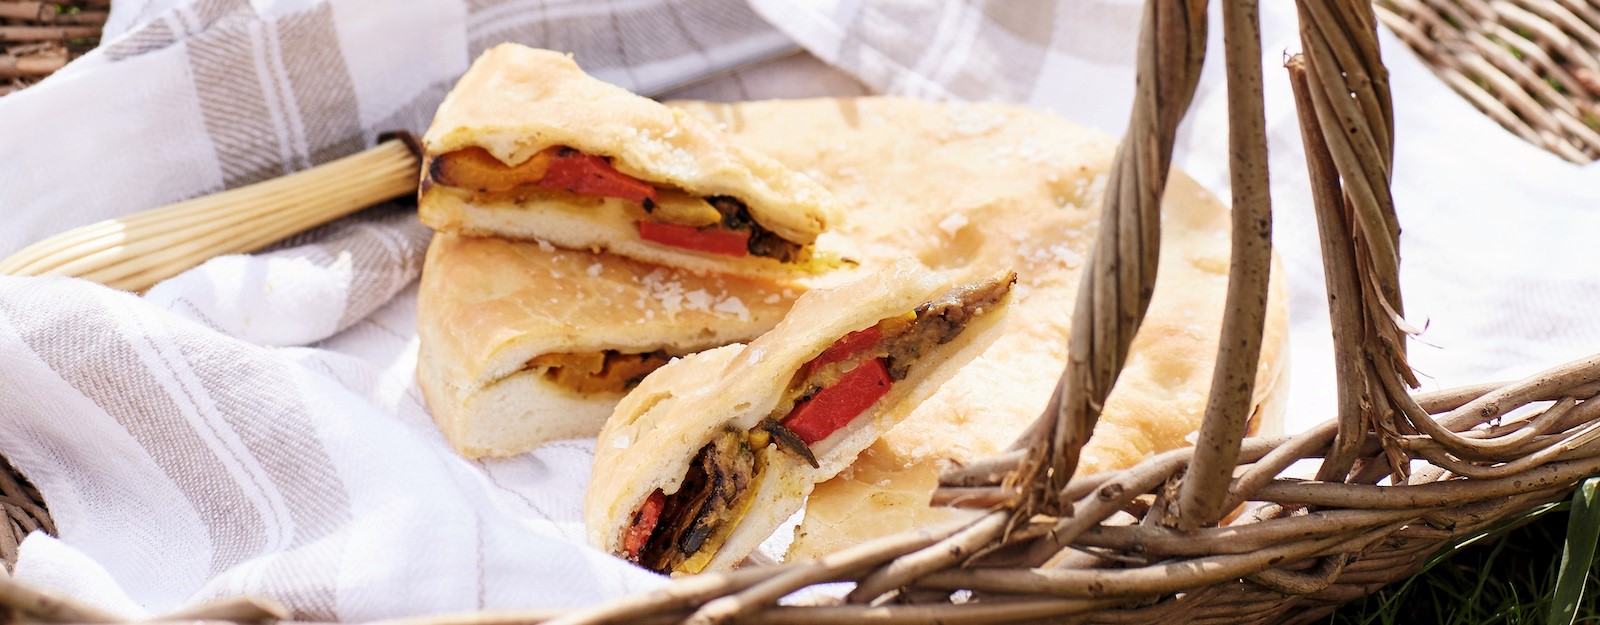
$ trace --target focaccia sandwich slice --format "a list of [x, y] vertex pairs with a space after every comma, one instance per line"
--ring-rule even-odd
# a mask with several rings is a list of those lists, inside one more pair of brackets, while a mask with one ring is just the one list
[[626, 390], [673, 357], [753, 338], [777, 324], [794, 299], [795, 288], [746, 278], [702, 276], [643, 264], [619, 257], [555, 248], [551, 245], [438, 233], [429, 248], [419, 289], [417, 318], [419, 342], [418, 379], [434, 419], [458, 452], [469, 457], [514, 455], [552, 440], [595, 436]]
[[729, 346], [688, 357], [654, 372], [619, 405], [597, 440], [595, 466], [583, 510], [592, 545], [661, 573], [686, 574], [728, 569], [740, 562], [802, 505], [815, 483], [837, 474], [991, 341], [1009, 303], [1014, 273], [954, 287], [909, 259], [840, 287], [807, 292], [775, 329], [743, 347]]
[[830, 195], [818, 184], [767, 156], [736, 143], [710, 123], [586, 75], [569, 55], [505, 43], [482, 54], [444, 100], [422, 142], [426, 153], [418, 205], [422, 220], [436, 230], [547, 241], [571, 249], [604, 250], [639, 260], [694, 270], [782, 279], [823, 272], [837, 263], [814, 247], [819, 234], [839, 221], [839, 213]]

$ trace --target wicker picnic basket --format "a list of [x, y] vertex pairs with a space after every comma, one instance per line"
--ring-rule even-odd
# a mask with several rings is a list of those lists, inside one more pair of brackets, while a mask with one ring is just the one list
[[70, 61], [96, 46], [108, 15], [109, 0], [60, 0], [53, 2], [34, 0], [0, 0], [0, 96], [22, 89], [50, 75]]
[[[1148, 2], [1138, 50], [1139, 77], [1130, 126], [1111, 173], [1100, 232], [1080, 290], [1066, 371], [1044, 414], [1010, 454], [945, 471], [936, 504], [984, 508], [988, 513], [963, 525], [898, 534], [809, 561], [682, 578], [663, 589], [582, 610], [458, 615], [407, 621], [412, 624], [729, 622], [784, 623], [928, 622], [1239, 623], [1313, 621], [1340, 604], [1412, 575], [1438, 548], [1566, 495], [1577, 481], [1600, 470], [1600, 355], [1521, 380], [1413, 396], [1398, 275], [1398, 222], [1388, 187], [1394, 133], [1386, 71], [1380, 60], [1373, 7], [1360, 0], [1298, 1], [1305, 55], [1287, 62], [1300, 117], [1322, 245], [1337, 361], [1337, 418], [1293, 437], [1245, 438], [1266, 307], [1271, 235], [1258, 27], [1254, 0], [1223, 0], [1230, 125], [1234, 250], [1217, 368], [1197, 446], [1156, 455], [1128, 470], [1075, 476], [1077, 458], [1118, 375], [1150, 298], [1156, 273], [1160, 206], [1176, 130], [1195, 90], [1207, 39], [1205, 0]], [[117, 621], [112, 615], [0, 579], [0, 604], [25, 621], [86, 623]], [[0, 532], [8, 559], [25, 531], [52, 528], [37, 492], [8, 473], [0, 472], [0, 491], [15, 532]], [[288, 618], [272, 601], [241, 598], [161, 619], [257, 622]], [[844, 600], [821, 605], [780, 605], [779, 600], [810, 585], [856, 582]], [[1321, 461], [1315, 482], [1278, 476], [1301, 458]]]

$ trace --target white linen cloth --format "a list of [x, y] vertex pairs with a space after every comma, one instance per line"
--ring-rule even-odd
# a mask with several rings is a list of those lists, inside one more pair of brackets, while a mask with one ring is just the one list
[[[41, 488], [62, 533], [59, 540], [35, 533], [24, 544], [17, 577], [134, 618], [245, 592], [276, 597], [302, 618], [352, 621], [446, 611], [588, 604], [658, 584], [659, 579], [583, 547], [578, 509], [592, 448], [586, 441], [560, 442], [519, 458], [472, 463], [452, 455], [423, 408], [415, 384], [414, 282], [428, 235], [404, 204], [363, 213], [255, 255], [219, 258], [136, 297], [75, 280], [0, 278], [0, 451]], [[878, 92], [952, 99], [997, 99], [1045, 108], [1114, 134], [1126, 122], [1139, 4], [1130, 0], [905, 3], [886, 0], [617, 0], [414, 0], [130, 0], [116, 3], [103, 47], [36, 87], [0, 99], [0, 200], [10, 227], [0, 231], [0, 255], [67, 228], [287, 173], [364, 148], [383, 130], [422, 131], [439, 99], [477, 51], [506, 40], [566, 50], [595, 75], [647, 94], [797, 43]], [[1600, 230], [1600, 170], [1558, 160], [1502, 131], [1441, 84], [1392, 38], [1384, 39], [1398, 119], [1395, 193], [1405, 231], [1403, 277], [1411, 319], [1430, 325], [1412, 359], [1431, 387], [1514, 377], [1600, 350], [1600, 251], [1582, 238]], [[1332, 366], [1320, 266], [1299, 141], [1280, 59], [1299, 47], [1290, 4], [1266, 1], [1262, 13], [1278, 247], [1292, 286], [1291, 430], [1330, 417]], [[1179, 142], [1177, 164], [1222, 197], [1228, 198], [1220, 28], [1213, 28], [1207, 69]], [[718, 99], [863, 93], [862, 85], [802, 58], [740, 72], [674, 95]]]

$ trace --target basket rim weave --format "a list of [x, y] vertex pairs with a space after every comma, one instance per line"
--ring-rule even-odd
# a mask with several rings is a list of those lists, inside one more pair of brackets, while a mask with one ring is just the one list
[[50, 76], [71, 61], [97, 46], [109, 14], [110, 0], [0, 0], [0, 97], [21, 90]]
[[1444, 81], [1486, 115], [1517, 136], [1574, 163], [1588, 163], [1600, 158], [1600, 7], [1586, 0], [1376, 0], [1376, 15]]

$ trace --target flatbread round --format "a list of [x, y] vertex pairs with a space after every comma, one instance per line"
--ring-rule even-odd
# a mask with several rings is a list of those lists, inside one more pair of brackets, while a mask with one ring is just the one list
[[[1095, 235], [1115, 145], [1110, 138], [1047, 114], [1016, 107], [988, 104], [943, 104], [896, 98], [860, 98], [724, 104], [684, 103], [676, 105], [723, 125], [736, 138], [820, 182], [846, 207], [848, 220], [823, 239], [869, 268], [908, 254], [958, 280], [1010, 268], [1019, 274], [1018, 290], [1005, 333], [864, 454], [856, 466], [815, 489], [789, 557], [806, 559], [897, 530], [938, 522], [960, 512], [926, 507], [941, 459], [969, 461], [1001, 452], [1039, 416], [1064, 366], [1078, 282]], [[1175, 169], [1164, 199], [1161, 262], [1153, 301], [1130, 357], [1081, 462], [1081, 472], [1128, 467], [1153, 454], [1189, 444], [1204, 412], [1223, 309], [1230, 241], [1227, 206]], [[1275, 271], [1256, 395], [1261, 420], [1273, 419], [1280, 403], [1268, 400], [1281, 393], [1287, 322], [1284, 288]]]

